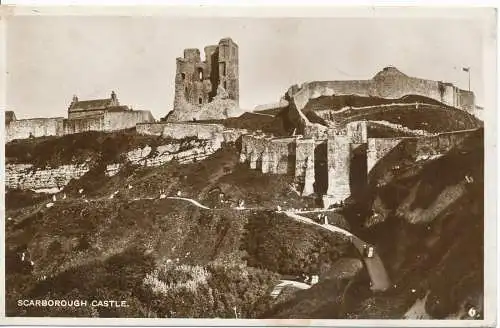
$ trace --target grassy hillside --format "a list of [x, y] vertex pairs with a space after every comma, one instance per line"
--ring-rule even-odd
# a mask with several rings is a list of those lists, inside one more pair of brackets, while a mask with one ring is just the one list
[[[377, 121], [382, 120], [397, 124], [399, 124], [414, 130], [419, 129], [434, 133], [440, 132], [469, 129], [477, 128], [482, 126], [482, 122], [469, 113], [465, 111], [442, 104], [434, 100], [418, 96], [408, 96], [395, 100], [372, 97], [346, 96], [324, 96], [315, 99], [311, 99], [303, 110], [310, 120], [323, 124], [321, 116], [321, 112], [331, 112], [333, 117], [330, 120], [341, 126], [352, 121], [366, 120], [371, 121]], [[364, 106], [378, 106], [367, 108], [356, 108]], [[344, 107], [354, 107], [345, 111]], [[417, 109], [415, 102], [420, 102]]]
[[259, 130], [267, 133], [271, 133], [278, 136], [283, 135], [287, 135], [286, 129], [283, 125], [281, 114], [283, 110], [277, 110], [279, 111], [274, 110], [270, 113], [257, 113], [247, 112], [238, 117], [233, 117], [222, 120], [209, 120], [197, 121], [200, 123], [215, 123], [222, 124], [226, 127], [229, 128], [246, 129], [250, 131], [255, 131]]

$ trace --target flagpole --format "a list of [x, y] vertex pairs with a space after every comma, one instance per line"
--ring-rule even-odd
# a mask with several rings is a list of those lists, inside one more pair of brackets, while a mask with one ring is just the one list
[[468, 69], [468, 90], [470, 93], [470, 66]]

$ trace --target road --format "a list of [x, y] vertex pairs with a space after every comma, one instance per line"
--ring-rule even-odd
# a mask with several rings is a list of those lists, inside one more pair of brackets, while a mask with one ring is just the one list
[[346, 230], [329, 224], [324, 225], [317, 223], [310, 219], [299, 215], [293, 212], [283, 212], [289, 217], [297, 221], [313, 225], [318, 226], [329, 231], [342, 234], [350, 239], [362, 257], [366, 267], [372, 283], [371, 288], [372, 291], [384, 291], [391, 287], [391, 283], [388, 274], [379, 255], [374, 251], [373, 257], [369, 258], [365, 256], [364, 246], [369, 244], [366, 243], [358, 237]]
[[280, 283], [275, 286], [270, 295], [271, 297], [275, 298], [280, 294], [283, 289], [284, 288], [288, 286], [292, 286], [302, 290], [310, 288], [311, 286], [305, 283], [291, 280], [280, 280]]

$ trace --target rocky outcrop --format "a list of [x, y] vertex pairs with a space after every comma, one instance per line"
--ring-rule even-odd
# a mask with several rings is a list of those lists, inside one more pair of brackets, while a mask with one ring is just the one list
[[[193, 140], [185, 142], [168, 144], [155, 147], [148, 145], [142, 148], [135, 149], [124, 154], [124, 161], [120, 163], [112, 163], [107, 165], [105, 169], [105, 174], [110, 177], [118, 174], [125, 164], [129, 164], [147, 167], [155, 167], [163, 165], [175, 159], [182, 164], [203, 160], [221, 148], [222, 144], [221, 140], [217, 139], [215, 140]], [[6, 187], [13, 189], [20, 189], [24, 190], [28, 189], [45, 192], [50, 190], [59, 191], [64, 187], [73, 179], [78, 179], [90, 171], [91, 167], [88, 163], [80, 164], [62, 165], [55, 168], [48, 168], [40, 169], [31, 164], [6, 164]]]
[[37, 169], [31, 164], [6, 164], [6, 187], [14, 189], [31, 189], [36, 191], [42, 189], [61, 188], [68, 184], [73, 179], [78, 179], [89, 171], [90, 167], [86, 164], [64, 165], [55, 168]]
[[[180, 144], [172, 144], [160, 146], [153, 150], [153, 148], [148, 145], [143, 148], [139, 148], [135, 150], [131, 151], [126, 154], [127, 162], [129, 164], [147, 167], [155, 167], [163, 165], [173, 160], [177, 160], [179, 163], [184, 164], [202, 160], [206, 158], [217, 151], [221, 146], [221, 142], [203, 141], [191, 141], [188, 146]], [[106, 170], [106, 175], [111, 176], [116, 175], [123, 166], [123, 163], [115, 163], [107, 165]]]

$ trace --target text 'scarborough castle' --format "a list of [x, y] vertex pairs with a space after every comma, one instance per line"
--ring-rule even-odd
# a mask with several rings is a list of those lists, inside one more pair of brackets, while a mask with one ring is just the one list
[[[325, 206], [344, 200], [355, 191], [356, 185], [368, 183], [369, 176], [376, 173], [378, 162], [384, 157], [395, 152], [405, 152], [415, 159], [443, 154], [475, 132], [473, 129], [436, 134], [426, 133], [411, 137], [373, 138], [368, 134], [368, 121], [354, 121], [341, 126], [327, 126], [311, 121], [302, 111], [311, 100], [326, 96], [350, 95], [391, 99], [399, 99], [405, 96], [414, 95], [426, 97], [481, 118], [483, 109], [476, 106], [474, 93], [459, 88], [450, 83], [423, 79], [407, 76], [394, 67], [387, 67], [368, 80], [344, 81], [317, 81], [292, 86], [278, 104], [263, 107], [287, 110], [286, 116], [296, 127], [292, 135], [279, 137], [261, 132], [249, 132], [244, 129], [228, 129], [222, 124], [207, 124], [199, 121], [225, 119], [239, 114], [239, 47], [231, 38], [222, 38], [218, 44], [204, 47], [204, 61], [198, 49], [185, 49], [183, 56], [176, 59], [176, 72], [174, 80], [175, 94], [172, 111], [159, 122], [154, 119], [149, 111], [137, 111], [121, 105], [115, 92], [105, 99], [81, 100], [74, 96], [68, 108], [68, 117], [16, 120], [14, 112], [6, 112], [6, 141], [31, 137], [58, 136], [89, 131], [113, 131], [135, 127], [136, 133], [181, 138], [191, 136], [212, 141], [212, 151], [216, 151], [224, 143], [241, 139], [240, 162], [248, 164], [250, 168], [260, 170], [266, 174], [286, 174], [294, 177], [297, 189], [305, 196], [313, 194], [322, 196]], [[356, 167], [356, 177], [352, 173], [352, 167]], [[442, 105], [427, 104], [428, 108]]]

